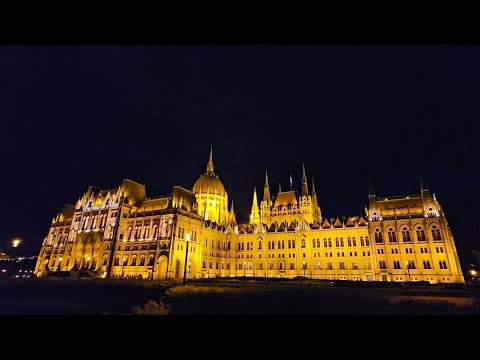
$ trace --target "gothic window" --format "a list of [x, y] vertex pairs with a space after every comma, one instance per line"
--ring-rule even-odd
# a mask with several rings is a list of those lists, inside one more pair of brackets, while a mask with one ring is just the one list
[[145, 264], [145, 255], [141, 255], [140, 260], [139, 266], [144, 266]]
[[352, 270], [358, 270], [358, 263], [357, 262], [353, 262], [352, 265]]
[[432, 233], [432, 237], [434, 241], [439, 241], [443, 239], [441, 239], [440, 230], [435, 226], [433, 226], [431, 231]]
[[416, 269], [416, 268], [414, 260], [408, 260], [407, 259], [406, 264], [407, 269]]
[[366, 236], [365, 239], [365, 245], [368, 246], [370, 245], [368, 236]]
[[116, 256], [114, 262], [114, 266], [119, 266], [120, 257], [118, 256]]
[[282, 262], [279, 263], [279, 270], [284, 270], [285, 269], [283, 260]]
[[258, 247], [259, 250], [263, 249], [262, 248], [262, 242], [263, 241], [259, 240]]
[[345, 267], [345, 263], [344, 262], [340, 262], [339, 265], [339, 270], [345, 270], [346, 268]]
[[347, 239], [347, 243], [349, 247], [352, 246], [351, 239], [349, 236]]
[[325, 248], [328, 247], [328, 243], [326, 238], [324, 238], [324, 246]]
[[320, 270], [321, 269], [321, 265], [320, 262], [317, 262], [315, 265], [315, 270]]
[[291, 240], [288, 240], [288, 249], [292, 248], [291, 247]]
[[[304, 248], [306, 247], [306, 244], [305, 239], [302, 239], [302, 243], [301, 247]], [[295, 249], [295, 240], [293, 240], [293, 246]]]
[[426, 241], [425, 231], [422, 228], [418, 227], [416, 231], [417, 237], [417, 241]]
[[271, 262], [269, 264], [269, 269], [272, 270], [274, 269], [274, 264], [275, 263]]
[[327, 262], [327, 270], [333, 270], [332, 262]]
[[154, 256], [155, 255], [151, 254], [149, 256], [148, 266], [153, 266], [154, 264]]
[[383, 238], [382, 234], [379, 229], [376, 229], [375, 234], [375, 242], [378, 243], [383, 243]]
[[360, 244], [361, 246], [365, 246], [364, 239], [362, 235], [360, 238]]
[[133, 255], [132, 258], [131, 266], [136, 266], [136, 264], [137, 256], [135, 255]]
[[447, 269], [447, 265], [445, 260], [443, 260], [439, 261], [440, 270], [441, 269]]
[[386, 264], [385, 260], [380, 260], [379, 263], [379, 268], [382, 269], [386, 269], [387, 267], [386, 268]]
[[330, 237], [328, 240], [328, 247], [332, 247], [332, 242]]
[[431, 269], [431, 266], [429, 260], [423, 260], [423, 268], [426, 269]]
[[278, 249], [281, 249], [281, 242], [282, 241], [278, 240]]
[[336, 247], [339, 247], [340, 246], [339, 239], [337, 238], [335, 239]]
[[290, 262], [290, 270], [294, 270], [295, 268], [295, 263], [294, 262]]
[[365, 262], [365, 270], [371, 270], [371, 264], [369, 262]]
[[411, 242], [411, 237], [410, 232], [405, 226], [402, 230], [402, 236], [403, 242]]
[[401, 269], [400, 261], [399, 260], [395, 260], [394, 259], [393, 264], [394, 269]]
[[312, 239], [312, 248], [316, 248], [316, 240], [314, 239]]
[[317, 246], [317, 248], [320, 248], [320, 240], [318, 239], [316, 240]]
[[285, 249], [285, 242], [286, 241], [282, 240], [282, 249]]
[[388, 236], [389, 240], [390, 243], [394, 243], [397, 242], [396, 235], [393, 229], [391, 227], [388, 232]]

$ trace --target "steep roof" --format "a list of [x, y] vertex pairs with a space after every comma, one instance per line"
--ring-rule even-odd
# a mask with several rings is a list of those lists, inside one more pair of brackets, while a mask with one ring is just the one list
[[278, 193], [277, 198], [276, 196], [274, 207], [292, 205], [298, 205], [297, 199], [295, 193], [295, 191], [291, 190], [293, 191], [290, 191]]

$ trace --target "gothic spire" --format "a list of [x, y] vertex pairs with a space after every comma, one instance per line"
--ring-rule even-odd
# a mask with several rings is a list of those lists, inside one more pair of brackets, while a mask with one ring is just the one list
[[264, 189], [263, 201], [271, 201], [269, 186], [268, 179], [268, 174], [266, 169], [266, 173]]
[[312, 176], [312, 203], [314, 207], [318, 207], [318, 202], [317, 198], [316, 193], [314, 182], [314, 178]]
[[374, 190], [371, 178], [369, 178], [369, 197], [375, 197], [375, 190]]
[[233, 200], [232, 199], [232, 203], [228, 218], [230, 220], [228, 221], [230, 225], [235, 226], [237, 224], [235, 215], [234, 208]]
[[251, 213], [250, 218], [250, 224], [257, 224], [260, 222], [260, 218], [258, 204], [257, 198], [256, 187], [254, 187], [254, 191], [253, 198]]
[[303, 162], [302, 164], [303, 173], [302, 176], [302, 196], [308, 196], [308, 186], [306, 177], [305, 172], [305, 168]]

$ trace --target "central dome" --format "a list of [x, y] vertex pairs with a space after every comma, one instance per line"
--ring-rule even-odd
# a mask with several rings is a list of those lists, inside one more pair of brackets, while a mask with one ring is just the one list
[[225, 196], [225, 189], [223, 183], [219, 179], [218, 175], [212, 172], [206, 172], [196, 181], [192, 189], [193, 193], [206, 194], [214, 194], [222, 196]]
[[211, 148], [206, 171], [195, 183], [191, 191], [196, 194], [213, 194], [223, 196], [227, 195], [226, 194], [224, 186], [220, 180], [218, 175], [214, 173], [213, 157], [213, 153]]

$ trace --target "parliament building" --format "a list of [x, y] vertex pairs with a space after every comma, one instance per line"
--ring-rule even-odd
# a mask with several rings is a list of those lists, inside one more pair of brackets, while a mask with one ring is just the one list
[[90, 186], [74, 205], [68, 205], [53, 219], [42, 245], [35, 270], [37, 277], [58, 271], [93, 271], [104, 277], [156, 279], [191, 279], [221, 277], [261, 277], [292, 278], [300, 276], [316, 279], [407, 282], [412, 281], [427, 281], [431, 283], [463, 283], [464, 279], [453, 236], [439, 202], [429, 189], [421, 185], [420, 193], [403, 196], [378, 197], [370, 185], [369, 202], [364, 215], [330, 218], [322, 216], [313, 181], [309, 185], [303, 168], [301, 190], [272, 191], [266, 173], [261, 202], [254, 188], [249, 223], [237, 223], [233, 205], [228, 209], [228, 195], [214, 167], [212, 150], [205, 170], [190, 190], [176, 185], [168, 196], [147, 197], [145, 185], [126, 179], [115, 189], [97, 189]]

